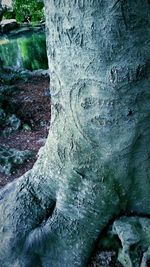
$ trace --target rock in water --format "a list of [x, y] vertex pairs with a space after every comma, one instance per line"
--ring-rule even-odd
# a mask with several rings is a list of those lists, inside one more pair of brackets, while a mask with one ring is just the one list
[[8, 33], [9, 31], [17, 29], [19, 26], [19, 25], [15, 19], [5, 19], [7, 20], [2, 20], [0, 24], [0, 33]]

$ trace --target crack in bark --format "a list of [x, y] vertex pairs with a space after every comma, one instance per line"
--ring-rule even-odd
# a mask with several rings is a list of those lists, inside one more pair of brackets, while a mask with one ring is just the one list
[[117, 0], [112, 7], [112, 11], [113, 10], [117, 7], [118, 4], [124, 2], [122, 1], [127, 1], [125, 0]]
[[124, 8], [124, 4], [122, 0], [121, 5], [121, 11], [123, 19], [126, 29], [127, 31], [128, 27], [127, 22], [126, 20]]

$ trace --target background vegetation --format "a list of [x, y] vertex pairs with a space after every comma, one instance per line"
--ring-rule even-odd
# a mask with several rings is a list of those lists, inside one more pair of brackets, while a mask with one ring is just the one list
[[41, 22], [45, 20], [44, 15], [44, 4], [42, 0], [37, 1], [35, 0], [13, 0], [13, 2], [12, 9], [6, 9], [4, 12], [3, 17], [6, 19], [16, 18], [17, 22], [30, 22], [34, 24], [38, 23], [36, 22]]

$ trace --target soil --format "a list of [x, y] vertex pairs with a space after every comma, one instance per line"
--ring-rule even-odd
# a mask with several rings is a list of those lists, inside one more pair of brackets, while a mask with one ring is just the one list
[[21, 129], [14, 132], [7, 136], [0, 136], [0, 144], [11, 148], [15, 148], [19, 150], [27, 150], [25, 149], [31, 150], [35, 152], [35, 156], [31, 159], [30, 159], [24, 164], [17, 168], [17, 170], [9, 175], [3, 174], [5, 173], [0, 173], [0, 187], [2, 187], [13, 180], [19, 177], [27, 171], [32, 168], [33, 165], [37, 158], [38, 151], [40, 147], [44, 145], [48, 133], [50, 122], [50, 116], [51, 112], [50, 105], [49, 80], [48, 76], [30, 76], [27, 81], [16, 81], [15, 86], [19, 89], [16, 94], [13, 94], [12, 102], [17, 106], [17, 115], [21, 120], [22, 124], [30, 126], [26, 129]]

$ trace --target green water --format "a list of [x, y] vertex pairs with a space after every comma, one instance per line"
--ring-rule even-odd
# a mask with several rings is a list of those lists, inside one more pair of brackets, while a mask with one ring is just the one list
[[0, 58], [2, 61], [4, 66], [9, 66], [14, 68], [15, 69], [25, 69], [30, 70], [43, 69], [47, 69], [48, 67], [46, 49], [46, 42], [45, 33], [43, 32], [34, 32], [30, 33], [27, 33], [17, 37], [5, 37], [0, 38]]

